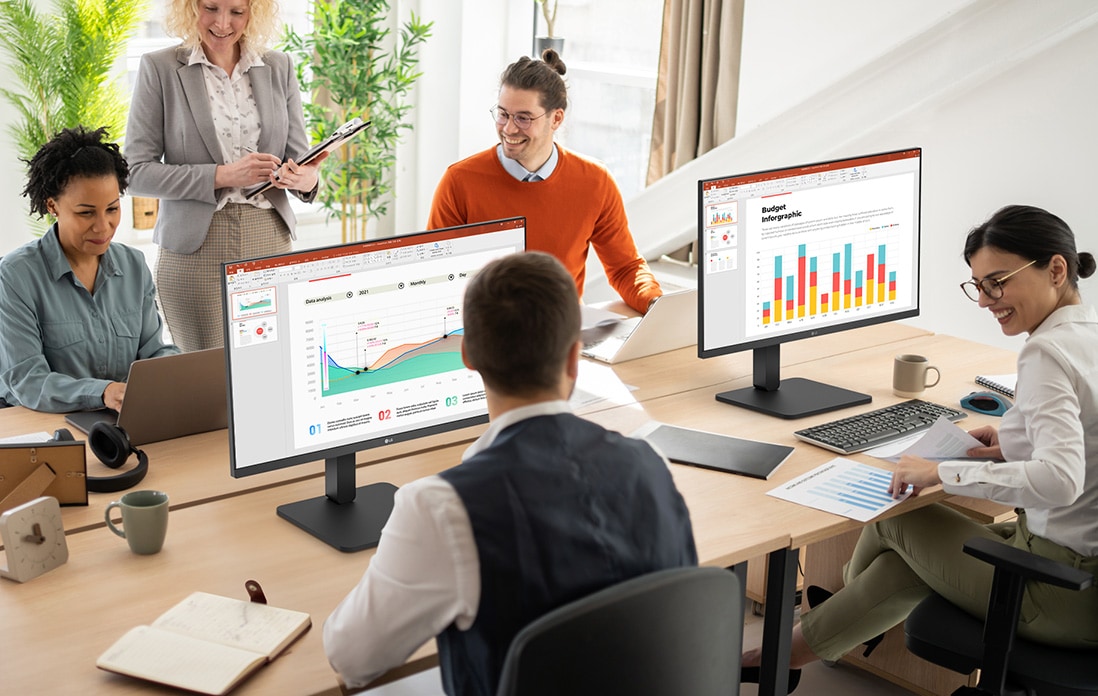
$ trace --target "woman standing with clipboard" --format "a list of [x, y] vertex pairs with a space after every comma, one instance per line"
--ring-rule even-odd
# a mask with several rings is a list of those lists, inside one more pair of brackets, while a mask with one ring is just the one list
[[[319, 180], [318, 167], [327, 154], [318, 155], [307, 165], [299, 165], [293, 160], [308, 148], [299, 88], [289, 55], [265, 48], [277, 32], [276, 4], [271, 0], [170, 0], [166, 22], [169, 32], [181, 38], [183, 44], [143, 55], [133, 95], [125, 151], [131, 170], [132, 192], [161, 199], [153, 240], [160, 248], [156, 264], [156, 280], [161, 306], [174, 342], [186, 351], [222, 346], [224, 335], [220, 280], [222, 262], [290, 252], [296, 221], [285, 191], [309, 203], [315, 198]], [[272, 187], [248, 199], [241, 189], [265, 182]]]

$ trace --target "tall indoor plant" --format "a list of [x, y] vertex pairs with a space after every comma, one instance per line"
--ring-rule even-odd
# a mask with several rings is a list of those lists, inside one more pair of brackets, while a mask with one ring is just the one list
[[343, 241], [365, 239], [368, 219], [386, 214], [396, 156], [394, 152], [402, 131], [412, 127], [404, 120], [411, 107], [404, 99], [419, 77], [417, 47], [430, 36], [431, 22], [424, 23], [414, 14], [400, 27], [399, 36], [390, 37], [388, 0], [315, 0], [312, 13], [312, 33], [302, 36], [290, 28], [286, 34], [286, 48], [295, 57], [300, 85], [313, 96], [305, 108], [307, 125], [314, 140], [321, 139], [355, 116], [371, 122], [367, 130], [332, 153], [323, 166], [324, 183], [317, 198], [324, 208], [341, 219]]
[[40, 12], [31, 0], [8, 0], [0, 3], [0, 52], [5, 54], [17, 86], [0, 89], [0, 93], [17, 109], [19, 119], [9, 127], [21, 159], [28, 159], [59, 130], [80, 125], [91, 128], [106, 127], [114, 140], [123, 138], [129, 99], [116, 81], [115, 66], [144, 12], [144, 2], [132, 0], [54, 0], [52, 12]]

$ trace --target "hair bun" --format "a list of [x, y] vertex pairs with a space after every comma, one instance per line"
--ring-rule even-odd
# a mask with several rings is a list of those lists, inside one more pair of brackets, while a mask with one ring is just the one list
[[1089, 252], [1080, 252], [1078, 255], [1079, 263], [1078, 274], [1080, 278], [1088, 278], [1096, 271], [1096, 264], [1095, 257]]
[[565, 75], [567, 70], [566, 66], [557, 51], [551, 48], [546, 48], [541, 55], [541, 60], [547, 64], [551, 68], [560, 75]]

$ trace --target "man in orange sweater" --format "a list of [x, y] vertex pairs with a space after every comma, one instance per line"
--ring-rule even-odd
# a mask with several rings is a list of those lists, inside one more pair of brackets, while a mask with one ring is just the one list
[[543, 54], [543, 61], [522, 57], [503, 72], [497, 106], [493, 110], [500, 142], [497, 146], [450, 165], [436, 189], [427, 227], [434, 229], [519, 215], [525, 216], [527, 225], [526, 249], [548, 252], [558, 258], [570, 273], [582, 298], [588, 249], [593, 245], [611, 285], [628, 305], [642, 314], [663, 292], [644, 259], [640, 256], [630, 232], [621, 195], [611, 175], [602, 164], [554, 144], [554, 132], [562, 125], [567, 105], [567, 90], [562, 76], [567, 69], [557, 53], [550, 49]]

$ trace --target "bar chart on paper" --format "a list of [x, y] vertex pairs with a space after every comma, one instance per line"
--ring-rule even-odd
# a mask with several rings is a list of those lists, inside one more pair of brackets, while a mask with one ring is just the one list
[[844, 458], [835, 458], [811, 471], [767, 493], [772, 496], [792, 502], [865, 522], [874, 518], [908, 497], [906, 493], [900, 499], [894, 499], [888, 491], [891, 481], [891, 472]]

